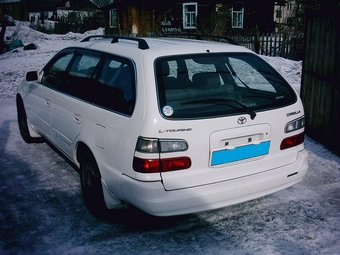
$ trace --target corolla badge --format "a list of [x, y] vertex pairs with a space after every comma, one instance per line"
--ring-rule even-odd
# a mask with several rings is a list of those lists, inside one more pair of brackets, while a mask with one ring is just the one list
[[237, 121], [237, 123], [241, 125], [246, 123], [247, 122], [247, 118], [243, 116], [241, 117], [239, 117]]

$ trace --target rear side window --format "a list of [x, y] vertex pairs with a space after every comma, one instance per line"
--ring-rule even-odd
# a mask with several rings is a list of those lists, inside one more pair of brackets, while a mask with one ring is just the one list
[[117, 112], [127, 115], [132, 115], [134, 109], [136, 97], [134, 64], [131, 61], [117, 57], [111, 56], [106, 56], [103, 61], [100, 70], [97, 81], [95, 90], [93, 94], [93, 103]]
[[90, 78], [92, 77], [97, 66], [100, 60], [100, 56], [98, 55], [87, 55], [83, 54], [85, 55], [77, 55], [77, 56], [73, 62], [73, 63], [69, 72], [70, 75], [75, 77], [86, 78]]
[[160, 58], [155, 61], [159, 103], [160, 111], [164, 117], [176, 119], [209, 118], [248, 113], [255, 117], [255, 112], [277, 108], [292, 104], [297, 100], [295, 93], [288, 83], [268, 64], [256, 55], [247, 53], [235, 53], [215, 54], [208, 53], [204, 54], [185, 55]]

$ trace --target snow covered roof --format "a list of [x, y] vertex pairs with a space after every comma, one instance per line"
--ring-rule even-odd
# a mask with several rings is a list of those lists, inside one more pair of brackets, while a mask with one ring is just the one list
[[58, 7], [64, 7], [67, 0], [25, 0], [23, 1], [27, 1], [27, 8], [29, 12], [40, 11], [47, 11], [54, 10]]
[[20, 0], [0, 0], [0, 4], [5, 3], [18, 3], [22, 1]]
[[99, 8], [102, 8], [103, 7], [111, 4], [115, 2], [117, 0], [89, 0]]

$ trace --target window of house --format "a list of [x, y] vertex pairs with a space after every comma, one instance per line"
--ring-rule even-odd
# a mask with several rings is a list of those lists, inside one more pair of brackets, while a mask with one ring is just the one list
[[291, 12], [292, 8], [292, 3], [287, 3], [287, 10], [290, 10]]
[[282, 18], [282, 12], [279, 8], [277, 11], [276, 9], [276, 18], [278, 19]]
[[193, 2], [189, 3], [183, 3], [183, 28], [186, 29], [196, 29], [197, 23], [197, 17], [198, 11], [197, 4], [196, 2]]
[[117, 9], [111, 9], [110, 12], [110, 28], [117, 28], [118, 26], [118, 20], [117, 13]]
[[77, 13], [75, 12], [70, 12], [68, 15], [69, 22], [72, 23], [77, 23], [78, 21]]
[[243, 3], [239, 2], [234, 2], [232, 6], [232, 28], [243, 28], [243, 24], [244, 8]]

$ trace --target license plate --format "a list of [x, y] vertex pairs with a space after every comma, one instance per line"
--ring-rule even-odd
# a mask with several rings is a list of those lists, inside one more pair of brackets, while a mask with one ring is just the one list
[[212, 152], [211, 161], [211, 166], [215, 166], [217, 165], [229, 163], [242, 160], [249, 159], [255, 157], [262, 156], [268, 154], [270, 145], [270, 141], [266, 141], [258, 144], [253, 144], [241, 146], [237, 147], [233, 149], [226, 149], [214, 151]]

